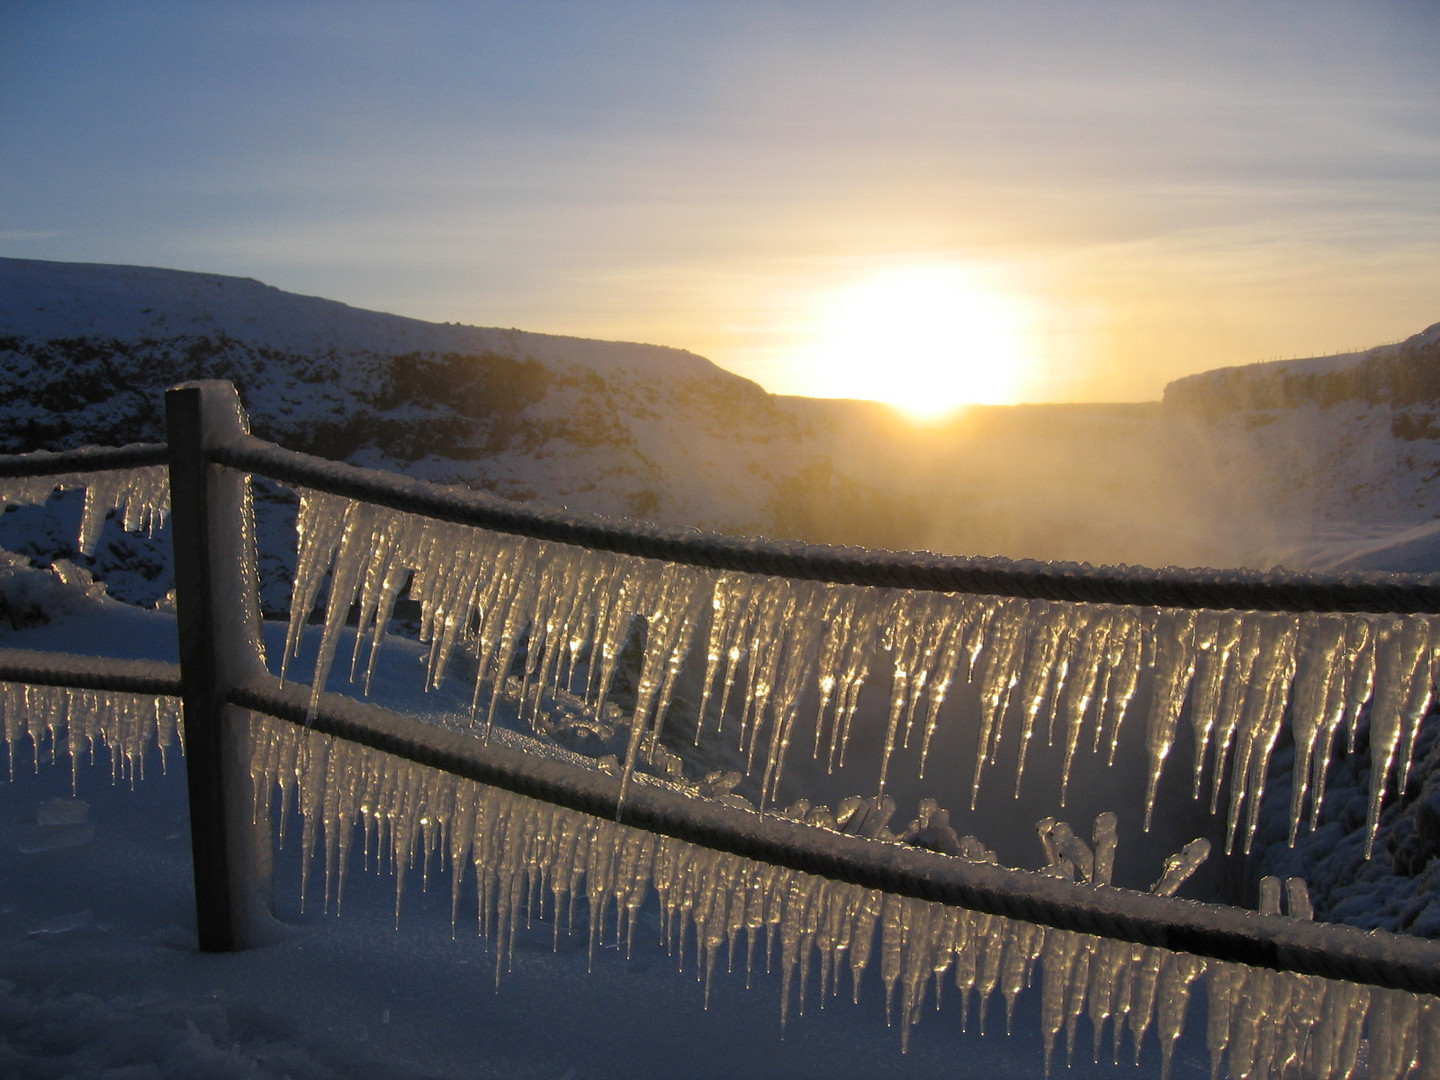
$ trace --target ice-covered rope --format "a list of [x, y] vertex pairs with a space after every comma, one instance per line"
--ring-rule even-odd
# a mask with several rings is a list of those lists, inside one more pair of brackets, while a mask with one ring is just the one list
[[1440, 576], [1361, 573], [1327, 576], [1296, 572], [1133, 567], [938, 555], [928, 552], [898, 552], [726, 536], [511, 501], [485, 492], [438, 485], [294, 452], [248, 435], [236, 438], [210, 452], [211, 460], [285, 482], [447, 522], [477, 526], [495, 532], [715, 570], [727, 570], [812, 581], [1006, 597], [1197, 609], [1310, 612], [1440, 613]]
[[37, 451], [19, 454], [0, 455], [0, 477], [22, 477], [115, 470], [137, 469], [165, 465], [168, 459], [168, 447], [162, 443], [135, 443], [117, 447], [88, 446], [66, 451]]
[[696, 730], [737, 710], [739, 747], [766, 800], [775, 798], [788, 761], [798, 752], [842, 764], [866, 681], [889, 680], [877, 789], [883, 792], [895, 750], [917, 744], [922, 775], [953, 684], [964, 679], [979, 692], [978, 740], [967, 770], [974, 798], [1002, 743], [1017, 743], [1016, 792], [1034, 739], [1060, 740], [1065, 752], [1061, 804], [1074, 758], [1082, 751], [1112, 759], [1137, 698], [1148, 760], [1146, 826], [1183, 717], [1194, 746], [1193, 794], [1226, 814], [1228, 847], [1250, 849], [1271, 754], [1287, 724], [1296, 746], [1290, 818], [1292, 841], [1305, 817], [1318, 822], [1332, 744], [1345, 738], [1353, 749], [1365, 710], [1371, 759], [1367, 828], [1372, 845], [1387, 784], [1404, 790], [1421, 720], [1431, 705], [1440, 620], [1428, 615], [1217, 611], [1093, 604], [857, 586], [697, 568], [494, 532], [303, 490], [287, 661], [297, 653], [306, 620], [329, 575], [329, 592], [313, 686], [322, 687], [347, 618], [359, 608], [352, 674], [360, 670], [363, 637], [371, 636], [366, 679], [402, 588], [421, 605], [421, 638], [432, 645], [428, 678], [438, 685], [457, 646], [477, 658], [475, 701], [490, 693], [484, 731], [506, 693], [517, 699], [522, 715], [538, 717], [559, 692], [578, 694], [602, 717], [620, 654], [631, 640], [644, 642], [622, 773], [660, 754], [659, 738], [686, 658], [694, 650], [705, 662]]
[[0, 456], [0, 508], [7, 504], [42, 505], [57, 491], [79, 489], [86, 491], [77, 544], [79, 551], [92, 556], [105, 519], [111, 511], [118, 511], [126, 531], [144, 531], [152, 535], [163, 523], [169, 511], [169, 488], [165, 444], [135, 444], [119, 448], [89, 447], [63, 452], [43, 452]]
[[163, 769], [168, 751], [180, 741], [182, 725], [178, 666], [170, 664], [0, 648], [0, 720], [12, 779], [20, 745], [28, 739], [34, 749], [37, 768], [42, 746], [65, 747], [74, 774], [83, 760], [93, 760], [97, 744], [109, 750], [112, 778], [132, 782], [143, 778], [144, 758], [152, 743], [160, 751]]
[[[318, 490], [505, 533], [696, 566], [831, 582], [1069, 601], [1197, 608], [1307, 612], [1440, 613], [1440, 576], [1363, 573], [1327, 576], [1292, 572], [1139, 567], [942, 556], [927, 552], [895, 552], [730, 537], [517, 503], [482, 492], [439, 486], [295, 452], [247, 435], [211, 452], [212, 460]], [[0, 455], [0, 478], [152, 468], [166, 464], [165, 444], [134, 444], [121, 447], [87, 447], [72, 451]]]
[[0, 681], [125, 693], [176, 696], [180, 694], [180, 670], [177, 664], [158, 661], [116, 658], [24, 649], [0, 648]]
[[323, 849], [325, 903], [339, 909], [347, 867], [358, 854], [366, 863], [395, 870], [397, 919], [407, 868], [441, 866], [451, 873], [452, 913], [457, 913], [465, 878], [474, 871], [480, 931], [494, 946], [497, 981], [512, 959], [516, 930], [534, 916], [552, 919], [557, 937], [579, 901], [588, 904], [591, 949], [608, 938], [631, 949], [637, 913], [653, 890], [662, 911], [661, 935], [671, 954], [700, 971], [707, 999], [717, 967], [752, 969], [779, 961], [782, 1019], [839, 993], [845, 967], [857, 1002], [865, 970], [878, 966], [888, 1016], [899, 1018], [902, 1047], [932, 994], [938, 1007], [944, 984], [954, 981], [964, 1024], [975, 996], [981, 1031], [997, 990], [1009, 1022], [1018, 996], [1038, 983], [1047, 1072], [1064, 1030], [1067, 1061], [1073, 1056], [1080, 1016], [1090, 1021], [1092, 1054], [1098, 1060], [1107, 1035], [1117, 1061], [1126, 1031], [1136, 1060], [1151, 1032], [1158, 1041], [1165, 1076], [1194, 998], [1202, 1000], [1213, 1074], [1243, 1077], [1295, 1074], [1324, 1079], [1352, 1076], [1367, 1036], [1371, 1080], [1440, 1077], [1440, 999], [1256, 968], [925, 901], [741, 857], [494, 788], [287, 722], [255, 717], [253, 770], [258, 818], [267, 818], [278, 787], [282, 821], [292, 805], [301, 813], [304, 862]]
[[465, 780], [523, 795], [609, 822], [620, 817], [624, 824], [723, 852], [850, 884], [993, 915], [1223, 960], [1431, 994], [1440, 993], [1440, 944], [1397, 935], [1265, 916], [1224, 906], [1194, 903], [1116, 889], [1081, 886], [1051, 875], [1008, 870], [984, 860], [942, 856], [897, 843], [878, 842], [645, 785], [634, 786], [622, 805], [618, 777], [499, 747], [340, 695], [324, 695], [312, 713], [306, 687], [278, 687], [268, 678], [237, 686], [230, 699], [233, 704]]

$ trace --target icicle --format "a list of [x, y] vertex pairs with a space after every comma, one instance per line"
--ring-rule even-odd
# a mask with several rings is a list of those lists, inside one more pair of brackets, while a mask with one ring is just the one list
[[[1294, 649], [1297, 635], [1298, 619], [1288, 615], [1263, 616], [1252, 672], [1236, 734], [1227, 829], [1227, 853], [1233, 850], [1236, 838], [1240, 833], [1240, 815], [1243, 803], [1249, 799], [1248, 816], [1244, 832], [1243, 851], [1248, 854], [1258, 820], [1258, 815], [1269, 758], [1281, 726], [1286, 705], [1286, 695], [1295, 667]], [[1262, 616], [1251, 616], [1259, 622]]]
[[1264, 915], [1279, 915], [1281, 911], [1281, 884], [1278, 878], [1266, 875], [1259, 883], [1258, 892], [1257, 911]]
[[[1098, 1063], [1106, 1025], [1117, 1012], [1122, 972], [1127, 972], [1131, 953], [1128, 943], [1094, 937], [1087, 948], [1090, 955], [1086, 982], [1081, 990], [1081, 994], [1088, 994], [1088, 1002], [1085, 1007], [1092, 1025], [1092, 1062]], [[1124, 997], [1128, 1004], [1128, 985]], [[1074, 1014], [1078, 1018], [1079, 1001]], [[1115, 1041], [1118, 1046], [1118, 1034]]]
[[1024, 645], [1026, 604], [1022, 601], [1001, 600], [995, 603], [994, 614], [975, 666], [975, 681], [979, 684], [981, 700], [981, 716], [972, 787], [971, 810], [975, 809], [983, 767], [988, 760], [993, 760], [994, 750], [1000, 736], [1000, 729], [1017, 676], [1013, 669], [1013, 661]]
[[937, 647], [938, 658], [934, 676], [929, 680], [928, 709], [922, 744], [918, 775], [923, 779], [932, 739], [938, 725], [939, 713], [963, 657], [966, 630], [975, 615], [976, 607], [972, 601], [962, 602], [961, 610], [946, 624], [944, 642]]
[[858, 707], [860, 694], [869, 674], [884, 608], [888, 608], [889, 597], [871, 590], [848, 590], [855, 594], [854, 611], [843, 627], [843, 647], [837, 671], [837, 701], [835, 718], [833, 722], [830, 761], [832, 769], [837, 763], [843, 766], [849, 741], [852, 721]]
[[1262, 623], [1256, 619], [1245, 619], [1241, 621], [1239, 638], [1234, 649], [1230, 652], [1224, 673], [1220, 705], [1213, 737], [1214, 755], [1211, 776], [1210, 813], [1218, 813], [1220, 795], [1229, 752], [1237, 730], [1240, 726], [1246, 693], [1261, 645]]
[[1015, 1001], [1022, 990], [1029, 985], [1034, 963], [1043, 950], [1045, 931], [1043, 927], [1031, 923], [1012, 921], [1006, 937], [1006, 951], [999, 978], [999, 987], [1006, 1004], [1006, 1035], [1013, 1034], [1013, 1022]]
[[1117, 617], [1114, 611], [1106, 607], [1097, 609], [1085, 632], [1078, 636], [1081, 643], [1071, 663], [1071, 672], [1057, 708], [1064, 718], [1065, 749], [1061, 786], [1060, 805], [1065, 807], [1073, 760], [1079, 746], [1085, 719], [1091, 710], [1095, 692], [1101, 676], [1109, 642]]
[[1144, 947], [1133, 952], [1137, 962], [1131, 984], [1131, 1003], [1127, 1017], [1132, 1037], [1135, 1066], [1139, 1066], [1145, 1036], [1148, 1031], [1153, 1019], [1161, 969], [1166, 959], [1166, 953], [1159, 949]]
[[1219, 1078], [1221, 1065], [1229, 1050], [1236, 1013], [1240, 1006], [1240, 995], [1244, 987], [1245, 969], [1238, 965], [1221, 963], [1210, 965], [1207, 983], [1208, 1008], [1206, 1038], [1211, 1061], [1211, 1079]]
[[1046, 1078], [1050, 1075], [1055, 1041], [1066, 1020], [1069, 990], [1076, 958], [1084, 944], [1080, 935], [1064, 933], [1051, 933], [1046, 936], [1042, 958], [1041, 1009], [1042, 1035], [1045, 1041], [1044, 1058], [1044, 1070]]
[[1118, 838], [1117, 834], [1118, 820], [1116, 813], [1106, 811], [1096, 817], [1093, 830], [1094, 872], [1092, 884], [1099, 886], [1110, 886]]
[[1285, 883], [1286, 903], [1286, 913], [1291, 917], [1307, 921], [1314, 919], [1314, 911], [1310, 898], [1307, 884], [1304, 879], [1297, 877], [1287, 878]]
[[1290, 1006], [1284, 1016], [1276, 1051], [1272, 1058], [1275, 1063], [1275, 1069], [1283, 1075], [1301, 1070], [1305, 1064], [1313, 1042], [1312, 1035], [1320, 1022], [1327, 986], [1323, 980], [1302, 976], [1290, 978]]
[[[1291, 730], [1296, 748], [1293, 772], [1288, 843], [1294, 847], [1313, 768], [1314, 758], [1318, 747], [1322, 756], [1328, 751], [1329, 737], [1332, 731], [1330, 700], [1346, 640], [1345, 618], [1341, 616], [1323, 616], [1310, 614], [1301, 618], [1301, 650], [1291, 693], [1292, 711]], [[1318, 815], [1320, 790], [1317, 784], [1316, 814]]]
[[1104, 708], [1095, 729], [1095, 746], [1097, 750], [1108, 739], [1107, 763], [1113, 764], [1124, 719], [1139, 684], [1143, 651], [1143, 628], [1133, 609], [1123, 609], [1112, 630], [1108, 656], [1109, 668], [1106, 681], [1106, 691], [1101, 698]]
[[1050, 696], [1052, 683], [1063, 676], [1058, 672], [1056, 660], [1061, 648], [1061, 639], [1069, 630], [1077, 612], [1074, 605], [1041, 602], [1030, 605], [1029, 620], [1031, 627], [1023, 675], [1019, 683], [1018, 703], [1021, 711], [1021, 724], [1014, 793], [1018, 799], [1028, 749], [1038, 717]]
[[1175, 1055], [1175, 1046], [1185, 1028], [1185, 1014], [1189, 1007], [1189, 987], [1205, 970], [1205, 962], [1197, 956], [1189, 956], [1184, 953], [1171, 953], [1165, 960], [1156, 990], [1158, 1009], [1155, 1022], [1156, 1034], [1161, 1042], [1161, 1080], [1168, 1080], [1172, 1059]]
[[926, 620], [927, 611], [923, 606], [911, 604], [906, 594], [897, 594], [894, 599], [894, 606], [886, 619], [883, 646], [892, 656], [892, 686], [890, 703], [881, 755], [881, 768], [878, 792], [883, 794], [891, 757], [896, 745], [901, 719], [911, 698], [911, 683], [917, 677], [916, 664], [923, 631], [917, 630], [917, 624]]
[[[806, 584], [797, 598], [796, 617], [809, 625], [799, 632], [792, 628], [788, 635], [787, 645], [771, 707], [775, 716], [771, 725], [771, 741], [765, 758], [765, 770], [761, 780], [762, 807], [777, 797], [786, 759], [793, 736], [793, 727], [799, 712], [803, 689], [813, 676], [815, 661], [815, 637], [816, 617], [825, 603], [825, 598], [815, 586]], [[882, 762], [880, 783], [883, 787], [888, 762]]]
[[1161, 618], [1155, 630], [1156, 648], [1150, 714], [1147, 722], [1146, 741], [1148, 760], [1148, 775], [1145, 802], [1144, 830], [1148, 832], [1151, 824], [1156, 794], [1164, 763], [1173, 745], [1174, 733], [1195, 668], [1193, 645], [1194, 620], [1190, 612], [1175, 612]]
[[1375, 1080], [1403, 1080], [1418, 1063], [1419, 1053], [1418, 1038], [1419, 1002], [1415, 996], [1401, 991], [1377, 989], [1371, 991], [1369, 1018], [1370, 1061], [1367, 1076]]
[[[1416, 713], [1420, 697], [1428, 706], [1431, 644], [1428, 621], [1420, 617], [1393, 617], [1381, 622], [1376, 642], [1375, 692], [1369, 711], [1371, 766], [1365, 857], [1370, 858], [1379, 824], [1381, 801], [1393, 767], [1399, 784], [1403, 783], [1409, 767], [1408, 754], [1414, 743], [1413, 729], [1420, 718]], [[1419, 675], [1427, 685], [1422, 695], [1411, 695], [1412, 682]]]
[[1192, 682], [1190, 712], [1194, 743], [1193, 796], [1200, 797], [1204, 769], [1220, 706], [1227, 668], [1241, 635], [1242, 621], [1226, 613], [1203, 611], [1194, 614], [1193, 639], [1196, 652], [1196, 667]]

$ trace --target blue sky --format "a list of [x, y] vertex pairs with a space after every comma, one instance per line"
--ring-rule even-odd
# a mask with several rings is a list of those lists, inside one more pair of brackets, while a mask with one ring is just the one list
[[686, 346], [780, 391], [824, 393], [823, 321], [863, 281], [903, 266], [958, 266], [990, 296], [1022, 308], [1029, 327], [1026, 400], [1155, 398], [1166, 380], [1190, 370], [1393, 340], [1440, 320], [1440, 4], [1379, 2], [649, 3], [268, 4], [0, 3], [0, 255], [153, 265], [254, 276], [278, 287], [425, 318]]

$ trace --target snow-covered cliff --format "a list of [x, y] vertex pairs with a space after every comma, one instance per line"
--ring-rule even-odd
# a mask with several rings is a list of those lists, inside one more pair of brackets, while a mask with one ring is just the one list
[[1358, 353], [1225, 368], [1180, 379], [1165, 389], [1165, 410], [1208, 436], [1206, 467], [1232, 485], [1248, 487], [1273, 523], [1272, 539], [1256, 552], [1255, 560], [1316, 569], [1376, 569], [1423, 572], [1440, 569], [1440, 323], [1406, 340]]

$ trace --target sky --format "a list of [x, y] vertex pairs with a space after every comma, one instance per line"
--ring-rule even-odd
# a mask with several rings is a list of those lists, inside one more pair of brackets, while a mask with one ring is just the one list
[[777, 392], [937, 401], [1154, 400], [1172, 378], [1205, 368], [1354, 349], [1402, 338], [1440, 320], [1440, 4], [1300, 0], [806, 3], [88, 3], [0, 1], [0, 256], [160, 266], [250, 276], [284, 289], [419, 318], [665, 344], [690, 349]]

